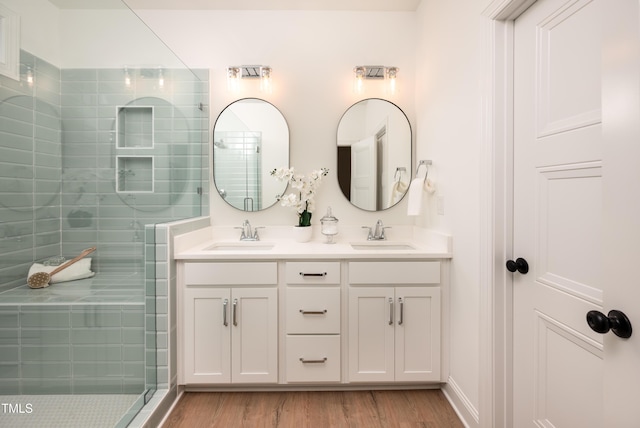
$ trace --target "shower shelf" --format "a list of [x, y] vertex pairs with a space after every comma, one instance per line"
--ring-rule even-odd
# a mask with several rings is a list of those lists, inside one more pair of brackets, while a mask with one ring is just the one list
[[116, 147], [119, 149], [149, 149], [154, 147], [154, 106], [118, 106], [116, 117]]
[[154, 160], [153, 156], [117, 156], [116, 175], [116, 191], [122, 193], [122, 192], [131, 193], [149, 193], [154, 191]]

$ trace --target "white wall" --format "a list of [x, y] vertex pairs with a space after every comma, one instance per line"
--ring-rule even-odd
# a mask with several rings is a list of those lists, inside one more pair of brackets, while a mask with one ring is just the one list
[[184, 68], [184, 66], [164, 44], [158, 42], [157, 37], [128, 9], [112, 9], [108, 10], [60, 10], [60, 38], [61, 44], [64, 48], [61, 53], [61, 68], [117, 68], [126, 66], [154, 68], [160, 66], [167, 68]]
[[0, 2], [7, 7], [20, 15], [21, 35], [21, 49], [25, 50], [58, 67], [60, 66], [59, 10], [47, 0], [1, 0]]
[[[416, 82], [416, 118], [418, 159], [433, 159], [432, 177], [436, 180], [437, 192], [428, 199], [428, 214], [418, 219], [418, 223], [452, 235], [454, 239], [454, 252], [451, 267], [451, 326], [450, 375], [452, 383], [463, 393], [469, 413], [476, 416], [479, 411], [479, 387], [481, 374], [479, 370], [479, 318], [480, 268], [479, 264], [480, 210], [479, 199], [481, 135], [481, 85], [482, 17], [483, 3], [476, 0], [423, 0], [417, 14], [420, 31], [418, 36], [417, 61], [418, 78]], [[443, 199], [444, 215], [437, 214], [436, 197]]]
[[[387, 97], [380, 82], [367, 82], [368, 91], [363, 95], [356, 95], [352, 90], [352, 68], [357, 65], [377, 65], [396, 66], [400, 68], [400, 92], [391, 100], [404, 110], [411, 121], [415, 120], [413, 99], [416, 22], [415, 13], [407, 12], [235, 11], [162, 11], [145, 10], [137, 11], [144, 20], [191, 68], [211, 68], [211, 125], [223, 108], [235, 99], [252, 96], [266, 99], [280, 109], [289, 124], [291, 143], [291, 165], [303, 174], [324, 166], [331, 170], [319, 192], [315, 219], [321, 218], [329, 204], [342, 224], [357, 225], [373, 225], [379, 217], [387, 224], [413, 224], [413, 219], [406, 217], [406, 201], [382, 213], [370, 213], [354, 208], [343, 196], [338, 186], [336, 172], [337, 157], [336, 134], [338, 123], [345, 110], [360, 99], [370, 97]], [[278, 206], [263, 212], [246, 215], [226, 204], [213, 190], [211, 197], [212, 222], [217, 225], [239, 225], [246, 216], [254, 225], [296, 225], [296, 214], [292, 209]], [[258, 91], [258, 82], [244, 81], [245, 89], [238, 94], [228, 93], [226, 86], [226, 66], [261, 64], [273, 67], [273, 94], [263, 94]]]

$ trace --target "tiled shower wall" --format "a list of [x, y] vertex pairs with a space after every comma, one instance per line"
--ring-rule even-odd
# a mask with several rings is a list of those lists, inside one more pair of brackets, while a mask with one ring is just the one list
[[154, 69], [92, 69], [63, 69], [61, 73], [62, 149], [63, 177], [62, 200], [62, 241], [64, 254], [75, 254], [91, 243], [99, 242], [96, 271], [141, 272], [143, 268], [144, 225], [198, 216], [201, 212], [201, 177], [203, 144], [199, 144], [207, 122], [198, 104], [207, 98], [208, 87], [188, 70], [162, 70], [163, 86], [159, 83], [160, 70]]
[[60, 191], [62, 179], [60, 93], [60, 72], [58, 68], [24, 51], [21, 54], [21, 82], [0, 75], [0, 291], [25, 284], [25, 278], [31, 263], [35, 260], [60, 254]]
[[34, 305], [0, 305], [0, 395], [41, 394], [77, 394], [94, 393], [109, 394], [114, 393], [137, 394], [142, 392], [145, 384], [144, 339], [144, 304], [114, 305], [79, 304], [69, 305], [62, 304]]
[[[123, 69], [60, 69], [26, 52], [21, 51], [21, 82], [0, 76], [0, 291], [23, 285], [32, 261], [59, 254], [71, 256], [94, 244], [99, 248], [94, 256], [93, 270], [125, 273], [138, 273], [144, 270], [143, 246], [145, 225], [198, 216], [207, 209], [208, 177], [208, 166], [206, 162], [207, 119], [199, 107], [208, 97], [208, 71], [198, 71], [199, 80], [188, 70], [161, 70], [164, 84], [160, 86], [159, 69], [128, 69], [126, 75]], [[153, 145], [149, 147], [118, 147], [116, 124], [119, 110], [128, 106], [153, 107]], [[117, 174], [128, 174], [153, 180], [153, 191], [116, 191]], [[141, 159], [152, 159], [153, 169], [151, 176], [128, 167], [117, 169], [117, 157], [131, 159], [130, 165], [149, 165], [148, 161], [134, 162]]]

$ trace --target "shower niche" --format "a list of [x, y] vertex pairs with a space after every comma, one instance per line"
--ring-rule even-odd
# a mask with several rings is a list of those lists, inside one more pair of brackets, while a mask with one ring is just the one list
[[120, 192], [134, 193], [141, 192], [154, 192], [154, 160], [152, 156], [117, 156], [117, 174], [116, 181], [117, 185], [116, 190]]
[[154, 189], [154, 156], [150, 154], [139, 154], [154, 149], [154, 106], [146, 106], [137, 105], [133, 106], [118, 106], [116, 117], [116, 148], [118, 153], [116, 157], [116, 191], [122, 193], [152, 193]]
[[117, 111], [116, 132], [118, 148], [153, 148], [154, 142], [154, 134], [153, 130], [154, 118], [154, 110], [153, 106], [118, 106]]

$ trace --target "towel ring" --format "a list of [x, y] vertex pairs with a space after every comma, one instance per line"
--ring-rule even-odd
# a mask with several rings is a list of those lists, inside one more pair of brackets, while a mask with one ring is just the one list
[[418, 178], [419, 174], [418, 175], [421, 166], [424, 165], [425, 165], [426, 169], [426, 173], [424, 178], [424, 182], [428, 181], [427, 180], [429, 169], [429, 165], [432, 165], [432, 161], [430, 160], [420, 160], [418, 165], [416, 169], [416, 178]]
[[397, 167], [395, 172], [394, 175], [394, 180], [396, 183], [401, 181], [403, 172], [406, 172], [406, 168], [404, 167]]

